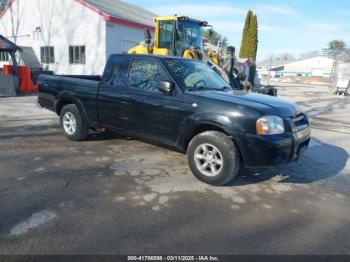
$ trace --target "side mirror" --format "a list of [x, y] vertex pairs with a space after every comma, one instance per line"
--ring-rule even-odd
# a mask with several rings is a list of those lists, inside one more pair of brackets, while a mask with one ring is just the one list
[[152, 36], [149, 29], [148, 29], [144, 31], [145, 43], [147, 44], [151, 44], [152, 40]]
[[165, 81], [160, 81], [159, 84], [159, 88], [158, 86], [159, 91], [163, 93], [168, 95], [173, 91], [174, 87], [174, 83], [169, 82]]

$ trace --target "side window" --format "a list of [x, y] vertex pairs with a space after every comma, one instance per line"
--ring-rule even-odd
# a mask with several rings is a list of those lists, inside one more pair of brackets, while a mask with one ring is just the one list
[[134, 60], [131, 65], [128, 80], [128, 84], [130, 87], [137, 88], [152, 92], [161, 93], [158, 89], [160, 81], [168, 81], [167, 77], [160, 65], [154, 61], [148, 60]]
[[122, 74], [122, 72], [120, 64], [114, 64], [106, 75], [105, 77], [106, 77], [105, 81], [106, 85], [113, 86], [117, 86], [121, 84], [121, 80], [123, 79]]
[[159, 48], [167, 48], [171, 53], [173, 41], [173, 32], [175, 24], [173, 21], [160, 21], [159, 42]]
[[125, 86], [125, 81], [128, 68], [129, 64], [129, 59], [126, 58], [122, 56], [112, 59], [107, 65], [107, 70], [104, 74], [104, 78], [103, 80], [105, 85], [110, 86], [116, 87], [120, 87]]

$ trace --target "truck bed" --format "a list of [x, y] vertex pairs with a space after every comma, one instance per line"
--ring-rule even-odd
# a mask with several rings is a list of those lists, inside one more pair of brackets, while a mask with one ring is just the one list
[[63, 99], [66, 97], [72, 98], [76, 98], [84, 102], [88, 99], [92, 99], [95, 101], [96, 96], [101, 77], [99, 76], [61, 75], [39, 75], [38, 81], [40, 88], [39, 96], [38, 101], [40, 105], [54, 111], [56, 110], [55, 106], [55, 102], [59, 99]]
[[78, 87], [90, 87], [97, 88], [102, 77], [98, 76], [93, 76], [71, 75], [41, 75], [39, 76], [39, 80], [40, 82], [44, 82], [46, 83], [42, 86], [45, 87], [56, 87], [59, 89], [61, 89], [69, 86], [71, 88], [75, 86]]

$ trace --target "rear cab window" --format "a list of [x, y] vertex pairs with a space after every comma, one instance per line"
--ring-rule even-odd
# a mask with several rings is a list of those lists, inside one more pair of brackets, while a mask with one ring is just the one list
[[116, 57], [112, 57], [108, 63], [104, 76], [103, 81], [105, 86], [111, 86], [120, 88], [125, 86], [130, 59], [125, 56], [114, 56]]

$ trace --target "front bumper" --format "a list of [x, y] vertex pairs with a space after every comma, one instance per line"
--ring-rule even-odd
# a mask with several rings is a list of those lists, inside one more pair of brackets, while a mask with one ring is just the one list
[[296, 132], [292, 132], [279, 135], [266, 136], [254, 135], [246, 135], [247, 142], [244, 149], [241, 150], [244, 163], [246, 167], [266, 167], [282, 165], [286, 164], [293, 161], [297, 161], [303, 153], [308, 147], [310, 140], [311, 131], [309, 125], [303, 129]]

